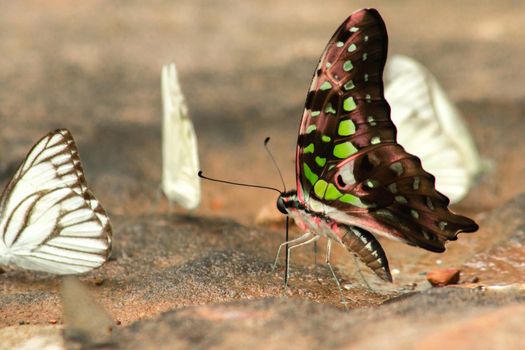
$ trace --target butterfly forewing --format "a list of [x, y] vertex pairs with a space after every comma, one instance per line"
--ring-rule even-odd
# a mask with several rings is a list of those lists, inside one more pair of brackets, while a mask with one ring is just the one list
[[395, 129], [389, 117], [389, 107], [383, 97], [382, 70], [386, 59], [387, 39], [385, 25], [376, 10], [355, 12], [340, 26], [329, 42], [321, 58], [308, 93], [298, 139], [297, 158], [298, 189], [307, 197], [312, 194], [322, 200], [324, 180], [338, 163], [379, 140], [386, 142], [395, 142]]
[[11, 263], [24, 268], [62, 274], [77, 273], [88, 271], [101, 265], [106, 261], [111, 249], [111, 229], [108, 217], [105, 211], [87, 187], [76, 146], [69, 131], [62, 129], [48, 134], [33, 147], [4, 191], [0, 204], [0, 230], [2, 237], [0, 244], [0, 263]]
[[185, 100], [178, 78], [175, 64], [163, 66], [162, 75], [163, 122], [163, 155], [162, 188], [169, 201], [174, 201], [187, 209], [194, 209], [199, 206], [201, 194], [200, 185], [200, 178], [196, 175], [199, 170], [199, 164], [196, 133], [189, 115]]
[[378, 12], [373, 9], [357, 11], [341, 25], [329, 42], [316, 69], [306, 103], [298, 139], [297, 162], [298, 197], [315, 211], [321, 211], [337, 222], [352, 225], [434, 251], [444, 251], [444, 241], [455, 239], [458, 232], [474, 232], [478, 226], [470, 219], [454, 214], [448, 210], [449, 200], [434, 189], [435, 177], [424, 171], [418, 158], [406, 152], [396, 141], [396, 130], [390, 118], [390, 108], [384, 97], [382, 76], [387, 54], [388, 41], [385, 25]]

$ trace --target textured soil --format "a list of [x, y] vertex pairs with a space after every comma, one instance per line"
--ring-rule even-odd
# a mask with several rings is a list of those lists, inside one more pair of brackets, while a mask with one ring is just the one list
[[[384, 1], [332, 1], [328, 4], [312, 1], [151, 1], [146, 4], [128, 1], [2, 1], [0, 15], [0, 122], [0, 182], [5, 185], [32, 144], [50, 130], [68, 127], [77, 141], [89, 185], [111, 216], [114, 232], [114, 255], [105, 266], [80, 278], [118, 325], [113, 341], [129, 348], [317, 348], [323, 347], [394, 348], [521, 348], [518, 323], [525, 315], [523, 303], [525, 271], [525, 165], [522, 152], [525, 147], [525, 91], [521, 86], [525, 73], [521, 57], [525, 57], [525, 4], [514, 1], [447, 1], [439, 4], [412, 0]], [[453, 210], [472, 217], [481, 225], [478, 233], [463, 235], [440, 255], [381, 239], [394, 273], [395, 284], [386, 285], [360, 266], [372, 290], [365, 286], [349, 253], [336, 246], [333, 262], [342, 281], [351, 312], [345, 312], [329, 272], [321, 262], [316, 268], [312, 248], [294, 250], [290, 288], [283, 288], [282, 263], [275, 272], [269, 267], [283, 238], [282, 225], [256, 226], [255, 219], [262, 208], [273, 206], [275, 193], [204, 182], [201, 208], [188, 213], [156, 199], [161, 170], [161, 129], [160, 66], [175, 60], [197, 133], [202, 167], [210, 176], [280, 187], [280, 182], [261, 144], [267, 135], [288, 187], [294, 186], [294, 143], [310, 78], [325, 43], [346, 15], [363, 6], [376, 6], [384, 17], [390, 36], [390, 53], [401, 53], [417, 59], [434, 73], [464, 116], [482, 156], [493, 164], [463, 201]], [[28, 341], [59, 343], [63, 320], [59, 293], [60, 277], [6, 268], [0, 275], [0, 349], [9, 349]], [[424, 273], [443, 267], [461, 268], [460, 285], [431, 290]]]

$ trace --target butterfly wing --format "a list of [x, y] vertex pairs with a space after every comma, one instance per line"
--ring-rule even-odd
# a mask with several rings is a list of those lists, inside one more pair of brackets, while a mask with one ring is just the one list
[[188, 110], [178, 81], [175, 63], [163, 67], [162, 76], [163, 120], [163, 163], [162, 186], [163, 191], [170, 201], [174, 201], [187, 209], [193, 209], [199, 206], [200, 200], [200, 179], [197, 175], [199, 164], [196, 135], [191, 120], [188, 116]]
[[451, 213], [447, 207], [449, 202], [447, 198], [435, 190], [433, 176], [423, 170], [418, 158], [406, 152], [396, 141], [396, 129], [390, 118], [390, 108], [384, 97], [382, 76], [387, 54], [388, 40], [385, 25], [376, 9], [365, 9], [354, 13], [339, 27], [327, 46], [316, 69], [307, 99], [298, 138], [296, 170], [298, 185], [298, 197], [316, 211], [320, 211], [338, 222], [352, 225], [434, 251], [444, 251], [444, 241], [454, 239], [459, 231], [470, 232], [477, 230], [477, 226], [471, 219]]
[[398, 128], [398, 141], [407, 151], [416, 155], [420, 158], [425, 169], [436, 177], [436, 188], [450, 198], [451, 202], [458, 202], [464, 197], [470, 188], [476, 176], [483, 171], [483, 163], [476, 149], [475, 144], [459, 112], [451, 102], [433, 75], [424, 67], [413, 59], [405, 56], [395, 55], [388, 59], [385, 69], [385, 96], [392, 109], [391, 117]]
[[14, 264], [23, 268], [61, 274], [69, 274], [86, 272], [103, 264], [108, 258], [111, 248], [111, 226], [106, 212], [87, 187], [75, 142], [68, 130], [60, 129], [46, 135], [32, 148], [5, 189], [0, 202], [0, 232], [2, 236], [0, 242], [0, 264]]

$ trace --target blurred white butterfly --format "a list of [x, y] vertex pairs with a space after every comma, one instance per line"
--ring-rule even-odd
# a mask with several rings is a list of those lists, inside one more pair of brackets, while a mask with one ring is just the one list
[[161, 79], [163, 108], [163, 158], [162, 181], [162, 190], [170, 202], [176, 202], [186, 209], [194, 209], [199, 205], [201, 195], [200, 180], [197, 174], [199, 170], [199, 164], [196, 135], [191, 121], [188, 116], [188, 109], [179, 83], [175, 63], [163, 66]]
[[0, 200], [0, 264], [5, 265], [11, 264], [27, 269], [59, 274], [73, 274], [86, 272], [100, 266], [107, 261], [111, 248], [112, 233], [109, 219], [105, 211], [87, 187], [79, 157], [77, 148], [70, 132], [64, 129], [59, 129], [46, 135], [31, 149], [4, 191]]
[[391, 117], [397, 128], [397, 140], [408, 152], [417, 155], [421, 160], [424, 169], [436, 177], [436, 188], [449, 197], [452, 203], [458, 202], [467, 194], [477, 175], [483, 171], [485, 166], [480, 157], [473, 140], [459, 112], [448, 98], [434, 76], [423, 66], [409, 57], [397, 55], [390, 58], [386, 63], [384, 76], [385, 84], [385, 96], [391, 107]]

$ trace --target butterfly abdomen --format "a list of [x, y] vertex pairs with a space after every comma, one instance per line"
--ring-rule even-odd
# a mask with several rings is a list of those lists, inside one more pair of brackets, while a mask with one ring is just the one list
[[371, 269], [377, 276], [386, 281], [393, 282], [389, 267], [388, 261], [384, 251], [379, 243], [372, 234], [359, 228], [345, 225], [340, 225], [340, 230], [344, 233], [341, 240], [346, 249], [355, 255]]

